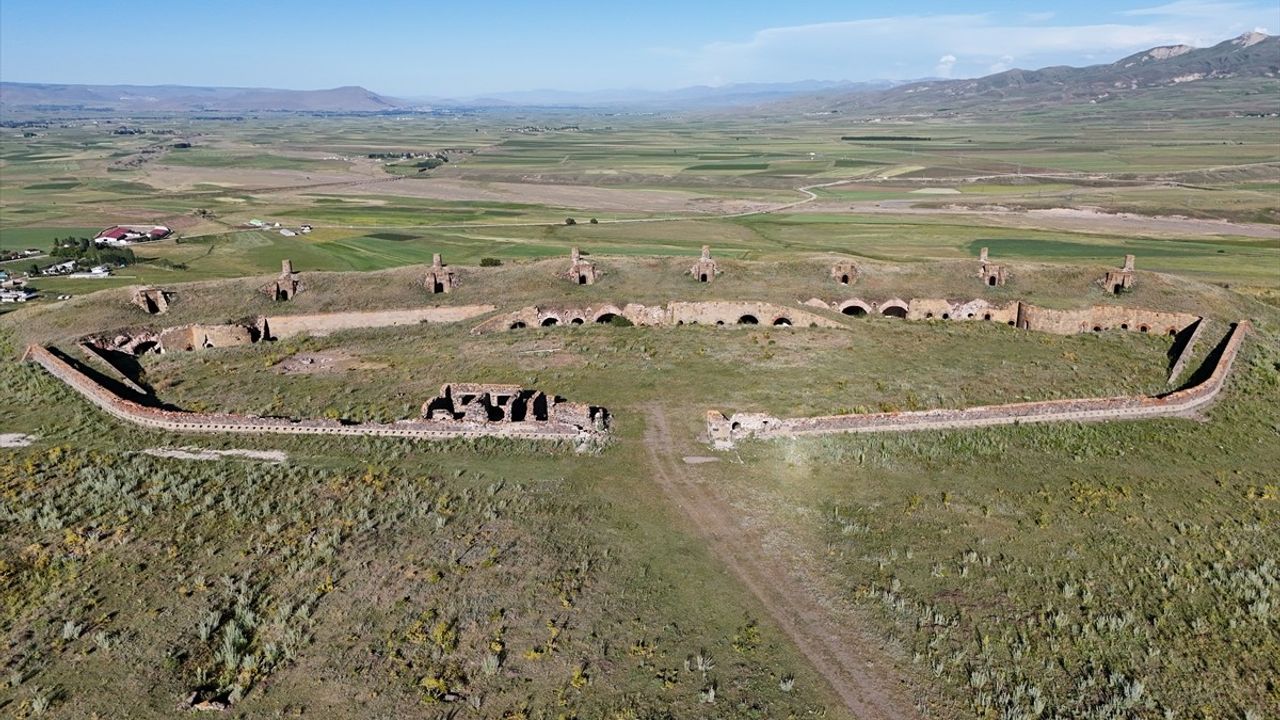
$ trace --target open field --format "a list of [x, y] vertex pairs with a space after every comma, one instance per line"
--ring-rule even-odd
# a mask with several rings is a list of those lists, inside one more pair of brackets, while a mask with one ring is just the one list
[[[138, 261], [103, 280], [33, 279], [45, 298], [0, 314], [0, 435], [13, 439], [0, 452], [0, 714], [170, 717], [188, 696], [230, 702], [236, 716], [542, 718], [1270, 717], [1280, 713], [1280, 533], [1280, 443], [1280, 153], [1273, 118], [1116, 122], [1086, 112], [1030, 115], [1003, 126], [955, 121], [872, 122], [550, 113], [536, 122], [494, 114], [126, 120], [147, 134], [115, 135], [108, 121], [52, 122], [0, 142], [0, 249], [39, 247], [118, 223], [167, 223], [176, 237], [132, 247]], [[750, 299], [790, 307], [855, 298], [1024, 300], [1046, 308], [1135, 307], [1206, 316], [1207, 337], [1192, 359], [1198, 367], [1229, 323], [1248, 318], [1256, 327], [1221, 398], [1202, 418], [750, 442], [715, 454], [703, 438], [706, 410], [797, 416], [1163, 392], [1176, 341], [1157, 333], [1047, 335], [990, 323], [854, 318], [819, 309], [834, 328], [557, 326], [472, 335], [479, 322], [369, 328], [227, 348], [142, 355], [120, 369], [174, 408], [363, 423], [413, 418], [445, 382], [514, 383], [610, 409], [612, 440], [593, 453], [509, 439], [434, 442], [348, 437], [172, 435], [115, 422], [18, 355], [33, 342], [79, 357], [77, 337], [279, 315], [492, 303], [500, 314], [528, 306]], [[286, 303], [259, 293], [289, 258], [306, 289]], [[434, 252], [459, 275], [454, 292], [430, 296], [420, 284]], [[135, 284], [172, 290], [170, 310], [152, 317], [128, 303]], [[1096, 281], [1136, 253], [1137, 287], [1114, 296]], [[604, 273], [594, 286], [562, 280], [571, 246]], [[1007, 285], [987, 288], [975, 275], [980, 247], [1009, 269]], [[703, 244], [724, 272], [707, 285], [687, 276]], [[863, 274], [848, 288], [829, 279], [832, 262], [854, 258]], [[248, 220], [315, 229], [291, 237]]]

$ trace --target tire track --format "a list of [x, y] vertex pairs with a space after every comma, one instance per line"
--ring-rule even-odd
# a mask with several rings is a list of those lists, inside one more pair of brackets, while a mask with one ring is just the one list
[[879, 644], [866, 633], [833, 615], [791, 577], [784, 560], [764, 554], [758, 533], [738, 523], [734, 510], [711, 490], [687, 477], [688, 470], [681, 469], [664, 410], [651, 406], [645, 436], [646, 452], [655, 480], [665, 495], [690, 518], [698, 534], [706, 539], [715, 557], [754, 595], [775, 622], [823, 678], [853, 716], [861, 720], [903, 720], [920, 717], [908, 699], [906, 683], [879, 649]]

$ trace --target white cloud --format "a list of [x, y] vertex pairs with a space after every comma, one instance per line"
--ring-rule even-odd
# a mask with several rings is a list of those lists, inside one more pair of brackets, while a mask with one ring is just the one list
[[1006, 71], [1013, 67], [1014, 57], [1009, 55], [1004, 55], [996, 62], [988, 66], [987, 72], [992, 74]]
[[957, 61], [956, 55], [947, 54], [939, 58], [935, 71], [939, 77], [951, 77], [955, 65]]
[[1194, 0], [1179, 0], [1163, 5], [1122, 11], [1118, 14], [1131, 17], [1160, 16], [1188, 18], [1216, 18], [1250, 9], [1250, 5], [1237, 2], [1222, 2]]
[[1154, 46], [1177, 44], [1208, 46], [1266, 22], [1275, 12], [1266, 5], [1182, 0], [1170, 4], [1119, 12], [1120, 21], [1089, 24], [1048, 24], [1049, 16], [1012, 15], [1008, 18], [989, 14], [905, 15], [763, 29], [740, 41], [717, 41], [689, 50], [678, 71], [684, 74], [678, 81], [692, 85], [716, 76], [727, 82], [794, 80], [804, 78], [833, 79], [910, 79], [932, 74], [961, 77], [997, 72], [1012, 66], [1014, 58], [1024, 69], [1056, 64], [1085, 64], [1090, 56], [1106, 62]]

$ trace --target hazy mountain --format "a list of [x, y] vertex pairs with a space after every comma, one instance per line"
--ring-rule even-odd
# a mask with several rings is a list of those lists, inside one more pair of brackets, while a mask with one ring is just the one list
[[360, 87], [352, 86], [310, 91], [251, 88], [205, 87], [170, 85], [159, 86], [48, 84], [4, 82], [0, 84], [0, 106], [8, 108], [28, 108], [82, 110], [106, 110], [122, 112], [249, 111], [291, 111], [358, 112], [386, 110], [404, 106], [405, 101], [380, 95]]
[[720, 86], [697, 86], [661, 91], [622, 89], [590, 91], [568, 91], [549, 89], [497, 93], [473, 98], [445, 98], [434, 96], [403, 99], [384, 96], [356, 86], [314, 91], [222, 87], [49, 84], [0, 82], [0, 107], [51, 110], [96, 110], [116, 112], [177, 112], [200, 111], [225, 112], [269, 111], [366, 112], [400, 109], [453, 108], [567, 108], [693, 109], [754, 105], [817, 92], [861, 93], [888, 89], [897, 83], [890, 81], [848, 82], [811, 80], [785, 83], [749, 83]]
[[1212, 112], [1216, 95], [1218, 110], [1280, 107], [1280, 37], [1248, 33], [1210, 47], [1196, 49], [1185, 45], [1157, 47], [1125, 57], [1113, 63], [1082, 67], [1057, 66], [1034, 70], [1015, 69], [975, 79], [941, 80], [912, 83], [876, 93], [823, 93], [787, 102], [789, 109], [862, 113], [980, 111], [1002, 112], [1064, 105], [1101, 104], [1125, 98], [1148, 98], [1154, 107], [1163, 102], [1173, 109]]
[[837, 92], [848, 94], [884, 90], [902, 83], [888, 80], [878, 80], [862, 82], [805, 80], [779, 83], [743, 83], [720, 86], [692, 86], [670, 90], [613, 89], [590, 91], [569, 91], [546, 89], [492, 93], [482, 98], [453, 100], [429, 99], [433, 104], [462, 104], [482, 106], [545, 107], [621, 107], [663, 109], [726, 107], [764, 103], [801, 95], [822, 92]]

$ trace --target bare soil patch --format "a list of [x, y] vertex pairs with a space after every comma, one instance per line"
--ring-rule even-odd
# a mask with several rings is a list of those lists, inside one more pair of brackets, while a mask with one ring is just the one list
[[243, 449], [220, 450], [183, 447], [185, 448], [151, 448], [141, 451], [145, 454], [163, 458], [212, 461], [229, 457], [256, 460], [271, 463], [278, 463], [285, 462], [288, 458], [284, 451], [262, 451]]
[[338, 373], [356, 370], [373, 370], [385, 368], [386, 364], [363, 360], [344, 350], [332, 350], [323, 352], [307, 353], [298, 353], [283, 360], [276, 365], [276, 370], [286, 375], [308, 375]]
[[825, 200], [797, 207], [793, 212], [949, 216], [969, 216], [994, 226], [1030, 229], [1041, 229], [1108, 234], [1155, 236], [1233, 236], [1272, 239], [1280, 239], [1280, 226], [1257, 223], [1236, 223], [1225, 220], [1200, 219], [1177, 216], [1147, 216], [1130, 213], [1109, 213], [1096, 208], [1059, 208], [1027, 210], [999, 205], [949, 205], [942, 207], [920, 207], [910, 200], [861, 201], [853, 203]]
[[356, 187], [346, 192], [351, 195], [393, 195], [451, 201], [485, 201], [542, 205], [577, 210], [590, 210], [620, 212], [655, 212], [721, 214], [752, 211], [772, 207], [771, 203], [741, 199], [706, 196], [684, 191], [667, 190], [610, 188], [542, 183], [485, 182], [445, 178], [414, 179], [386, 186]]
[[36, 436], [20, 433], [0, 433], [0, 448], [17, 448], [26, 447], [32, 444], [38, 439]]

